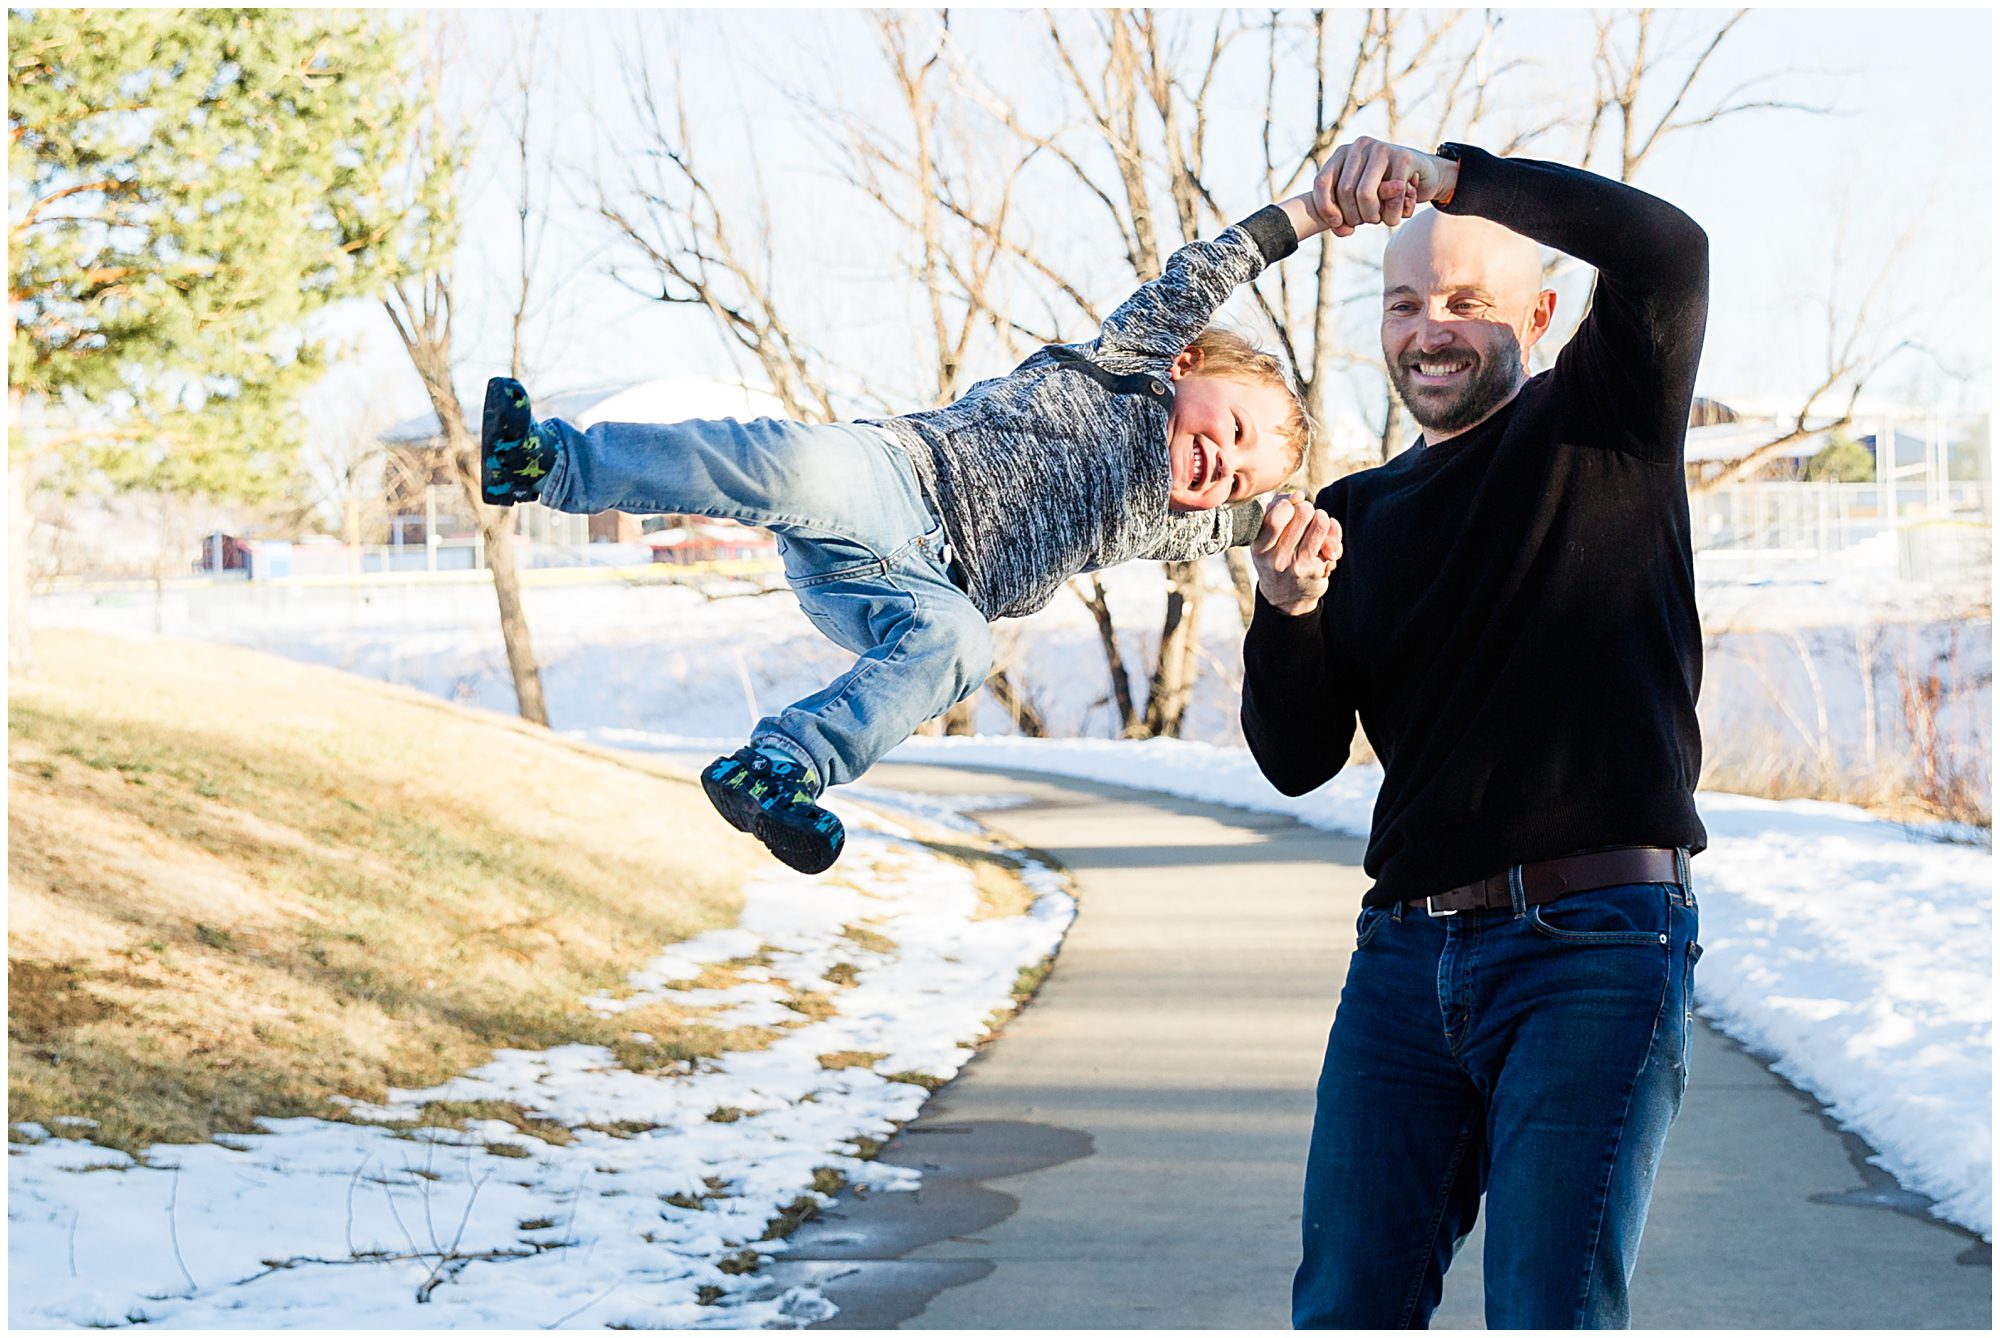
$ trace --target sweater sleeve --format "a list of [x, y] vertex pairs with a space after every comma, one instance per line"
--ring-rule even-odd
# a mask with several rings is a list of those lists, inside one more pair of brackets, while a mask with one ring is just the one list
[[1596, 267], [1598, 275], [1589, 313], [1555, 361], [1554, 378], [1574, 400], [1597, 435], [1611, 430], [1609, 444], [1659, 464], [1681, 461], [1696, 372], [1705, 333], [1709, 281], [1708, 240], [1702, 228], [1675, 206], [1631, 187], [1576, 168], [1537, 160], [1499, 158], [1471, 146], [1450, 144], [1440, 150], [1455, 155], [1460, 165], [1457, 186], [1442, 212], [1483, 217]]
[[1202, 511], [1170, 514], [1162, 539], [1140, 557], [1145, 560], [1191, 561], [1253, 542], [1262, 527], [1265, 506], [1258, 499]]
[[1244, 644], [1244, 675], [1240, 718], [1246, 742], [1263, 775], [1285, 796], [1303, 795], [1332, 779], [1345, 766], [1356, 727], [1356, 706], [1353, 694], [1326, 643], [1322, 620], [1323, 604], [1308, 615], [1288, 616], [1266, 602], [1259, 592]]
[[1174, 251], [1160, 276], [1141, 286], [1105, 320], [1096, 346], [1101, 352], [1173, 358], [1195, 339], [1234, 290], [1297, 249], [1297, 235], [1281, 207], [1270, 205], [1211, 239], [1191, 242]]

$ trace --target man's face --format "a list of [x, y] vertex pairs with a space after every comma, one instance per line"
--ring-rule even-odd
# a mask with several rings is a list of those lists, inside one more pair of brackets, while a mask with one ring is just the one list
[[1555, 294], [1541, 290], [1538, 253], [1532, 242], [1484, 220], [1446, 216], [1431, 212], [1404, 226], [1385, 251], [1382, 340], [1386, 365], [1397, 395], [1433, 441], [1466, 430], [1508, 401], [1526, 378], [1525, 351], [1547, 329]]
[[1293, 470], [1293, 453], [1283, 431], [1294, 410], [1289, 396], [1276, 386], [1225, 376], [1187, 372], [1175, 366], [1175, 397], [1169, 425], [1171, 481], [1170, 509], [1181, 512], [1205, 510], [1254, 497], [1276, 489]]

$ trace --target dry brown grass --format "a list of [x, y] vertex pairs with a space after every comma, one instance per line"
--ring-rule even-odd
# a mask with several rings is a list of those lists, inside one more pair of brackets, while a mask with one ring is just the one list
[[1776, 799], [1806, 798], [1855, 804], [1893, 822], [1954, 824], [1969, 833], [1991, 832], [1991, 723], [1975, 717], [1969, 729], [1961, 727], [1964, 713], [1976, 711], [1978, 682], [1960, 666], [1956, 633], [1943, 657], [1933, 662], [1905, 650], [1889, 660], [1895, 698], [1885, 700], [1874, 662], [1885, 654], [1879, 643], [1880, 627], [1858, 632], [1856, 656], [1863, 661], [1865, 678], [1875, 685], [1873, 701], [1865, 697], [1859, 741], [1836, 742], [1813, 648], [1797, 633], [1786, 634], [1807, 685], [1793, 702], [1761, 655], [1742, 661], [1773, 705], [1773, 714], [1724, 729], [1707, 726], [1701, 787]]
[[820, 1055], [818, 1060], [821, 1067], [828, 1070], [839, 1070], [858, 1067], [868, 1068], [886, 1058], [886, 1052], [850, 1051], [832, 1052]]
[[935, 853], [966, 865], [973, 871], [978, 904], [973, 918], [981, 920], [1028, 914], [1037, 895], [1021, 878], [1022, 862], [1021, 854], [997, 839], [978, 834], [954, 832], [948, 839], [920, 839], [920, 843]]
[[335, 1094], [379, 1102], [388, 1086], [426, 1086], [480, 1063], [496, 1047], [604, 1043], [635, 1068], [665, 1070], [723, 1050], [768, 1042], [770, 1032], [718, 1032], [693, 1011], [661, 1004], [602, 1019], [580, 1005], [669, 943], [736, 919], [742, 883], [763, 852], [716, 820], [691, 780], [660, 766], [566, 743], [520, 723], [324, 670], [215, 646], [49, 632], [38, 640], [43, 676], [10, 687], [9, 1005], [10, 1121], [78, 1115], [97, 1120], [99, 1141], [127, 1149], [253, 1129], [253, 1115], [336, 1114]]

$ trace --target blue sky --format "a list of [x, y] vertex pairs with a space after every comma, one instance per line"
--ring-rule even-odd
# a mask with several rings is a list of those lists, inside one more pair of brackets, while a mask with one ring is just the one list
[[[1676, 136], [1652, 157], [1635, 183], [1686, 208], [1711, 234], [1714, 293], [1699, 392], [1728, 400], [1781, 400], [1813, 385], [1825, 364], [1824, 310], [1836, 237], [1844, 235], [1851, 257], [1842, 288], [1856, 297], [1915, 222], [1882, 306], [1898, 335], [1922, 340], [1944, 358], [1905, 354], [1870, 386], [1875, 394], [1982, 411], [1991, 400], [1991, 18], [1986, 10], [1771, 10], [1753, 11], [1703, 74], [1691, 106], [1752, 78], [1776, 74], [1775, 93], [1838, 108], [1838, 116], [1754, 111]], [[631, 128], [610, 51], [677, 51], [688, 61], [695, 127], [726, 189], [749, 191], [752, 160], [781, 201], [780, 237], [806, 238], [782, 277], [808, 337], [848, 341], [850, 355], [891, 358], [906, 344], [912, 285], [867, 243], [881, 232], [880, 215], [832, 180], [792, 106], [771, 89], [811, 83], [830, 90], [841, 73], [872, 67], [860, 15], [840, 11], [679, 14], [635, 35], [630, 15], [574, 10], [551, 15], [541, 34], [542, 107], [554, 110], [569, 193], [588, 193], [593, 137]], [[602, 276], [612, 250], [590, 217], [560, 190], [551, 202], [530, 374], [549, 389], [694, 371], [725, 374], [738, 364], [705, 317], [635, 296]], [[516, 251], [505, 128], [496, 123], [467, 202], [468, 228], [462, 262], [461, 379], [469, 388], [506, 363], [506, 312]], [[1588, 51], [1587, 16], [1577, 11], [1500, 10], [1505, 49], [1530, 60], [1513, 89], [1538, 108], [1580, 94]], [[1212, 97], [1213, 159], [1245, 163], [1240, 182], [1218, 167], [1220, 190], [1247, 190], [1261, 116], [1261, 88], [1231, 88]], [[424, 401], [380, 318], [362, 314], [348, 327], [369, 332], [366, 362], [355, 369], [414, 414]], [[488, 82], [521, 12], [477, 16], [459, 72], [471, 89]], [[1034, 15], [988, 10], [955, 20], [1001, 71]], [[1048, 239], [1066, 256], [1106, 251], [1101, 221], [1078, 218], [1075, 236]], [[1130, 283], [1113, 266], [1093, 275], [1093, 296], [1109, 305]], [[1719, 12], [1677, 11], [1663, 21], [1690, 37]], [[1245, 193], [1237, 216], [1264, 202]]]

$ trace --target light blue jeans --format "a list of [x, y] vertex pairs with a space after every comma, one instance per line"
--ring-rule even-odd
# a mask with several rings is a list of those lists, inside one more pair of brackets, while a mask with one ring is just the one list
[[608, 510], [727, 518], [767, 528], [776, 534], [788, 581], [815, 627], [860, 658], [828, 686], [756, 724], [751, 742], [813, 766], [825, 784], [849, 783], [925, 721], [980, 688], [990, 668], [991, 642], [987, 620], [952, 578], [944, 530], [924, 498], [908, 456], [883, 430], [858, 424], [807, 425], [769, 418], [653, 424], [602, 423], [582, 431], [561, 420], [548, 420], [560, 443], [539, 500], [557, 511], [586, 514]]

